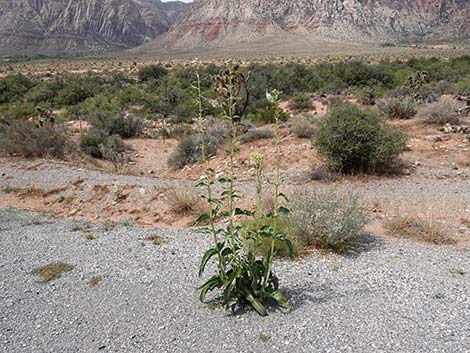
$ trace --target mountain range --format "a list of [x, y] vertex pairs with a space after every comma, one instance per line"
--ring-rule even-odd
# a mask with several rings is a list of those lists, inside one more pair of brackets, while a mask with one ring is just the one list
[[316, 37], [360, 43], [378, 43], [406, 41], [451, 41], [470, 37], [470, 1], [466, 0], [299, 0], [292, 1], [275, 0], [195, 0], [192, 7], [167, 34], [159, 37], [147, 47], [187, 48], [192, 47], [222, 47], [259, 39], [264, 37], [271, 38], [279, 36], [294, 35], [300, 38]]
[[180, 15], [188, 10], [191, 5], [181, 2], [171, 2], [163, 3], [159, 0], [0, 0], [0, 53], [4, 55], [25, 53], [29, 54], [126, 49], [140, 45], [167, 31]]
[[37, 52], [52, 52], [124, 49], [142, 46], [134, 53], [144, 53], [177, 49], [186, 50], [239, 47], [262, 44], [310, 41], [325, 43], [336, 41], [374, 45], [404, 41], [413, 42], [446, 42], [470, 38], [470, 0], [464, 0], [275, 0], [195, 0], [192, 5], [176, 1], [163, 3], [159, 0], [0, 0], [0, 53]]

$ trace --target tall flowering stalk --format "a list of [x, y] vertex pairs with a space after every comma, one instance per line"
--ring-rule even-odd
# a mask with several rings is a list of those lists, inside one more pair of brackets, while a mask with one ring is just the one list
[[[214, 237], [214, 247], [206, 251], [202, 258], [198, 274], [202, 276], [210, 260], [217, 256], [216, 262], [218, 271], [199, 288], [201, 301], [205, 300], [207, 293], [215, 289], [222, 289], [222, 298], [225, 308], [234, 310], [237, 305], [247, 303], [251, 305], [260, 315], [268, 315], [263, 302], [268, 298], [275, 300], [281, 307], [290, 308], [288, 301], [278, 289], [279, 280], [272, 272], [272, 263], [276, 250], [275, 245], [276, 241], [284, 242], [289, 250], [292, 250], [291, 244], [284, 234], [278, 232], [272, 226], [262, 226], [258, 220], [263, 217], [262, 210], [262, 156], [256, 154], [253, 158], [255, 163], [255, 179], [257, 184], [258, 206], [257, 212], [253, 212], [236, 207], [236, 202], [239, 198], [236, 190], [235, 157], [237, 150], [237, 135], [236, 122], [240, 117], [236, 116], [237, 94], [240, 90], [238, 77], [241, 77], [236, 66], [228, 66], [217, 79], [219, 95], [224, 112], [224, 116], [231, 128], [232, 136], [230, 146], [226, 175], [218, 180], [224, 187], [219, 199], [213, 198], [214, 171], [206, 164], [206, 178], [200, 185], [204, 185], [208, 190], [207, 200], [210, 205], [208, 214], [201, 216], [198, 221], [209, 221], [210, 226], [201, 231], [210, 234]], [[276, 211], [268, 217], [275, 218], [279, 216], [281, 209], [278, 205], [278, 201], [281, 196], [279, 190], [281, 182], [280, 172], [276, 171], [275, 187]], [[253, 218], [257, 226], [253, 229], [245, 229], [235, 222], [240, 216]], [[268, 255], [261, 255], [260, 246], [265, 239], [271, 239], [271, 249]], [[215, 219], [217, 215], [223, 216], [227, 221], [226, 227], [217, 229], [215, 225]], [[280, 140], [278, 137], [276, 152], [279, 156], [277, 158], [277, 170], [280, 165]], [[276, 130], [280, 128], [277, 123]]]

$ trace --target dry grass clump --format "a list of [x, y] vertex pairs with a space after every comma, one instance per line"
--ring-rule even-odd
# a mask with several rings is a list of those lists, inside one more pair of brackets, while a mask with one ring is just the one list
[[290, 123], [290, 127], [291, 131], [296, 137], [301, 138], [306, 138], [311, 139], [314, 135], [315, 131], [311, 124], [310, 120], [304, 116], [299, 116], [292, 119], [291, 119]]
[[308, 193], [300, 192], [293, 196], [290, 206], [289, 222], [297, 229], [299, 239], [306, 244], [318, 247], [331, 249], [339, 251], [343, 251], [347, 249], [349, 245], [359, 238], [364, 227], [368, 222], [369, 217], [365, 207], [361, 203], [357, 195], [351, 192], [343, 192], [336, 190], [327, 190]]
[[193, 188], [187, 187], [183, 187], [179, 188], [176, 188], [166, 191], [164, 198], [165, 202], [169, 207], [171, 212], [177, 214], [181, 215], [196, 214], [201, 214], [205, 211], [203, 202], [201, 201], [201, 197], [197, 194]]
[[403, 214], [397, 211], [391, 216], [385, 218], [384, 225], [388, 235], [395, 237], [402, 237], [414, 239], [419, 241], [428, 242], [436, 244], [453, 244], [457, 241], [452, 237], [451, 232], [448, 226], [431, 213], [427, 213], [422, 215], [418, 214]]
[[457, 113], [458, 108], [457, 106], [451, 97], [442, 97], [439, 101], [429, 104], [423, 110], [422, 114], [425, 122], [429, 124], [443, 126], [441, 125], [450, 124], [457, 125], [460, 121], [458, 111]]
[[73, 270], [74, 266], [63, 262], [56, 262], [50, 264], [33, 269], [32, 273], [41, 277], [41, 283], [44, 283], [60, 278], [64, 272], [67, 272]]

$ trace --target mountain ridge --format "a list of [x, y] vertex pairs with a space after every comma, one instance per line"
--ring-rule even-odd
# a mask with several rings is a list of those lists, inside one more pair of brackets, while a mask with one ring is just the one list
[[176, 20], [179, 15], [191, 6], [182, 2], [164, 3], [157, 0], [128, 0], [124, 1], [116, 0], [0, 0], [0, 53], [6, 54], [29, 53], [41, 53], [95, 51], [131, 48], [142, 44], [167, 31]]
[[349, 42], [375, 44], [388, 42], [411, 41], [448, 41], [470, 37], [470, 2], [466, 0], [333, 0], [299, 0], [292, 2], [278, 0], [195, 0], [190, 11], [183, 15], [168, 32], [158, 37], [143, 48], [151, 51], [158, 47], [170, 49], [180, 48], [229, 47], [235, 44], [281, 35], [290, 34], [308, 39], [318, 37]]

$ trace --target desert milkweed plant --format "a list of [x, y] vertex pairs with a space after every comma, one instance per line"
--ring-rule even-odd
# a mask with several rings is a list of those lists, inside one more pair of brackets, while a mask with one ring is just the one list
[[[257, 188], [257, 211], [244, 210], [236, 206], [240, 198], [238, 193], [234, 159], [237, 152], [237, 138], [236, 123], [240, 118], [236, 114], [238, 83], [238, 66], [229, 66], [217, 77], [218, 91], [224, 113], [224, 117], [231, 128], [231, 141], [228, 153], [228, 167], [224, 176], [216, 180], [214, 171], [210, 168], [207, 158], [203, 155], [206, 165], [206, 177], [197, 185], [206, 189], [204, 197], [208, 205], [208, 212], [199, 217], [197, 224], [208, 223], [200, 232], [211, 236], [214, 245], [204, 253], [200, 263], [199, 276], [203, 276], [209, 264], [214, 262], [215, 272], [199, 288], [201, 301], [205, 301], [208, 292], [219, 290], [225, 308], [234, 310], [237, 305], [249, 304], [261, 315], [267, 315], [266, 302], [270, 300], [287, 309], [291, 308], [289, 302], [279, 289], [279, 280], [272, 270], [273, 259], [277, 252], [276, 244], [282, 243], [286, 245], [288, 252], [292, 253], [292, 244], [283, 233], [276, 230], [275, 222], [264, 225], [256, 221], [262, 218], [275, 218], [289, 211], [279, 205], [279, 199], [285, 196], [280, 192], [281, 181], [280, 174], [280, 148], [279, 115], [275, 116], [276, 142], [276, 167], [275, 180], [271, 183], [274, 187], [275, 211], [265, 215], [261, 204], [263, 197], [263, 157], [259, 154], [253, 154], [252, 159]], [[253, 218], [258, 226], [245, 229], [236, 222], [241, 217]], [[267, 99], [273, 104], [279, 104], [279, 92], [274, 91], [266, 94]], [[261, 244], [270, 242], [270, 251], [266, 254], [261, 254]], [[220, 217], [226, 219], [226, 226], [217, 228], [215, 220]], [[214, 192], [214, 183], [221, 183], [222, 193], [217, 197]]]

